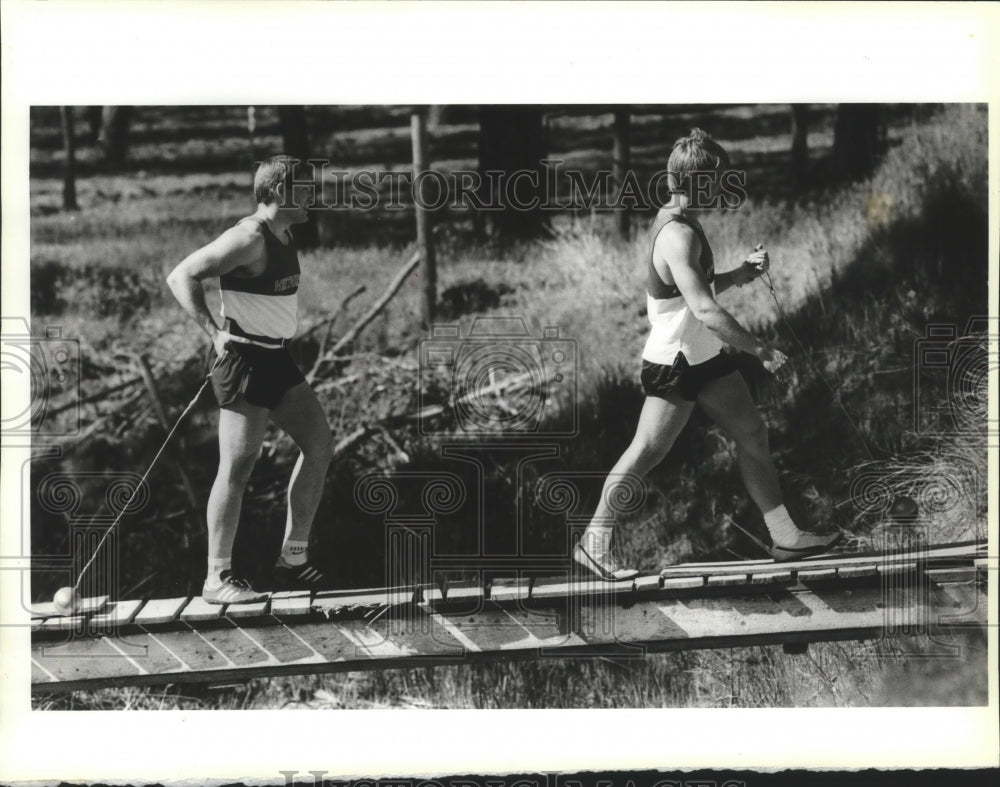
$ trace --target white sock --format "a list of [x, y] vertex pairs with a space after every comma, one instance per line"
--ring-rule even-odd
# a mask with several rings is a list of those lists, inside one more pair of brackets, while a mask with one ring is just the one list
[[221, 584], [221, 575], [223, 571], [231, 570], [231, 557], [229, 558], [209, 558], [208, 565], [208, 572], [206, 582], [206, 586], [215, 587]]
[[782, 505], [764, 514], [764, 521], [774, 544], [781, 545], [791, 545], [796, 541], [801, 532], [791, 518], [785, 506]]
[[610, 543], [614, 526], [606, 525], [589, 525], [584, 532], [580, 540], [580, 544], [589, 555], [597, 560], [602, 560], [610, 548]]
[[289, 566], [296, 566], [305, 564], [308, 557], [308, 541], [302, 541], [286, 540], [282, 547], [281, 556], [282, 561]]

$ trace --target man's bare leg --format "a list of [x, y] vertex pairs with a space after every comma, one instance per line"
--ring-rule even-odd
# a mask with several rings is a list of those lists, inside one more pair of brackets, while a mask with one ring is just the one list
[[793, 521], [784, 506], [776, 470], [770, 453], [767, 428], [749, 393], [744, 380], [738, 373], [732, 373], [707, 384], [698, 395], [698, 405], [736, 442], [739, 466], [743, 480], [749, 494], [763, 514], [774, 545], [772, 552], [777, 559], [787, 559], [823, 551], [837, 542], [841, 535], [819, 535], [800, 530]]
[[282, 552], [282, 559], [286, 565], [301, 565], [307, 558], [306, 552], [314, 517], [323, 494], [327, 470], [333, 455], [334, 441], [324, 412], [315, 394], [305, 381], [287, 392], [270, 416], [274, 422], [290, 436], [301, 452], [293, 470], [289, 486], [285, 536]]
[[587, 554], [573, 557], [596, 573], [594, 561], [604, 566], [604, 575], [611, 573], [617, 579], [626, 579], [638, 572], [619, 568], [609, 554], [610, 542], [615, 522], [614, 501], [616, 497], [615, 487], [630, 476], [642, 478], [664, 458], [688, 420], [694, 408], [694, 403], [674, 396], [670, 401], [655, 397], [647, 397], [642, 409], [634, 438], [629, 446], [611, 470], [605, 482], [597, 508], [579, 544]]
[[220, 458], [218, 472], [212, 487], [207, 506], [209, 577], [217, 579], [222, 570], [229, 568], [245, 490], [262, 443], [268, 422], [269, 410], [247, 403], [240, 395], [232, 404], [220, 409], [219, 426], [219, 442]]

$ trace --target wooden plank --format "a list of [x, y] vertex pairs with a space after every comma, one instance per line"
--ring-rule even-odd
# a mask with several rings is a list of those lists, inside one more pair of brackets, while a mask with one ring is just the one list
[[32, 659], [31, 666], [31, 682], [32, 686], [59, 682], [57, 678]]
[[282, 624], [270, 626], [259, 626], [243, 630], [245, 635], [249, 637], [277, 663], [309, 662], [322, 661], [321, 657], [288, 627]]
[[865, 565], [867, 564], [859, 564], [857, 565], [850, 565], [838, 566], [836, 570], [839, 577], [845, 579], [869, 576], [874, 576], [878, 574], [878, 570], [875, 564]]
[[[103, 595], [101, 596], [84, 598], [80, 600], [79, 609], [73, 614], [82, 615], [90, 614], [103, 611], [109, 600], [109, 595]], [[32, 618], [41, 618], [58, 616], [62, 614], [56, 610], [54, 603], [50, 602], [38, 602], [30, 604], [30, 610]]]
[[517, 643], [526, 643], [530, 647], [529, 635], [520, 623], [501, 607], [487, 601], [484, 605], [483, 610], [475, 613], [449, 614], [434, 615], [431, 619], [434, 629], [442, 640], [450, 640], [462, 644], [467, 651], [480, 652], [507, 650], [517, 647]]
[[663, 589], [676, 589], [699, 588], [705, 586], [705, 576], [697, 575], [699, 576], [681, 577], [677, 577], [669, 576], [665, 578], [661, 576]]
[[141, 600], [112, 601], [103, 612], [94, 616], [91, 621], [95, 627], [102, 627], [115, 628], [128, 625], [145, 602]]
[[738, 585], [745, 585], [750, 583], [750, 579], [747, 572], [741, 573], [722, 574], [714, 575], [708, 575], [706, 581], [706, 585], [710, 587]]
[[78, 630], [83, 631], [88, 619], [87, 615], [76, 615], [72, 616], [58, 616], [46, 618], [40, 627], [42, 631], [69, 631]]
[[269, 599], [258, 602], [234, 604], [228, 605], [225, 610], [225, 616], [230, 619], [237, 619], [261, 617], [267, 614]]
[[125, 657], [103, 637], [96, 638], [74, 638], [58, 645], [41, 644], [32, 646], [32, 659], [41, 667], [60, 681], [86, 679], [99, 680], [117, 677], [141, 675], [144, 671], [135, 659]]
[[169, 599], [151, 599], [140, 609], [133, 620], [134, 623], [143, 627], [153, 625], [168, 623], [177, 619], [182, 610], [189, 602], [187, 596]]
[[344, 662], [356, 651], [356, 644], [343, 633], [341, 622], [323, 621], [312, 623], [302, 623], [290, 628], [303, 642], [327, 662]]
[[978, 573], [978, 568], [974, 565], [972, 566], [954, 567], [934, 569], [927, 569], [925, 573], [935, 584], [958, 583], [973, 582], [977, 581]]
[[917, 562], [892, 562], [894, 563], [877, 564], [878, 573], [884, 577], [888, 577], [892, 575], [899, 575], [913, 573], [917, 570]]
[[567, 582], [540, 585], [533, 588], [530, 595], [530, 599], [552, 599], [571, 596], [607, 596], [611, 598], [624, 594], [632, 593], [634, 589], [634, 580], [616, 582], [597, 579], [573, 577]]
[[328, 616], [354, 613], [363, 614], [364, 611], [384, 606], [389, 602], [390, 594], [385, 590], [354, 595], [329, 594], [325, 592], [317, 592], [314, 596], [312, 602], [312, 609]]
[[159, 646], [154, 655], [157, 659], [171, 658], [181, 663], [180, 667], [174, 667], [175, 671], [210, 669], [231, 666], [231, 662], [221, 653], [202, 637], [201, 633], [187, 628], [178, 630], [156, 631], [147, 633], [153, 651], [153, 645]]
[[[556, 649], [571, 645], [575, 646], [587, 644], [580, 630], [574, 630], [566, 614], [554, 614], [548, 610], [528, 610], [515, 607], [503, 608], [510, 624], [519, 628], [522, 634], [520, 639], [516, 639], [504, 645], [504, 649], [526, 648], [551, 648]], [[582, 621], [585, 615], [584, 610], [592, 610], [593, 606], [585, 605], [578, 610], [573, 610], [574, 615]], [[618, 608], [617, 605], [600, 605], [608, 610], [606, 617], [613, 617]]]
[[518, 578], [514, 579], [497, 579], [492, 583], [490, 596], [491, 600], [500, 601], [507, 601], [524, 600], [529, 597], [529, 589], [533, 583], [527, 578]]
[[238, 626], [232, 624], [226, 627], [200, 630], [196, 633], [217, 650], [234, 665], [238, 667], [255, 665], [273, 660], [269, 652], [264, 649]]
[[749, 573], [779, 569], [800, 570], [874, 563], [887, 566], [898, 565], [912, 565], [918, 560], [932, 561], [965, 558], [972, 559], [979, 551], [979, 545], [974, 543], [945, 545], [903, 552], [883, 552], [847, 553], [795, 561], [776, 562], [772, 561], [741, 561], [695, 564], [684, 564], [663, 568], [659, 575], [667, 577]]
[[180, 621], [187, 623], [191, 623], [216, 620], [220, 619], [224, 609], [223, 605], [210, 603], [200, 596], [196, 596], [191, 599], [189, 603], [185, 606], [180, 615]]
[[128, 636], [128, 642], [132, 649], [142, 649], [142, 653], [133, 659], [150, 674], [170, 675], [179, 672], [190, 671], [191, 668], [167, 650], [163, 646], [155, 636], [144, 632]]
[[765, 572], [755, 572], [750, 575], [751, 584], [785, 583], [792, 581], [792, 572], [789, 570], [776, 570]]
[[270, 594], [270, 597], [272, 601], [276, 600], [294, 598], [300, 598], [304, 597], [311, 598], [312, 591], [304, 589], [296, 590], [277, 591]]
[[312, 605], [311, 592], [305, 591], [292, 595], [282, 595], [276, 594], [272, 595], [270, 612], [272, 616], [280, 619], [307, 616], [312, 612]]
[[660, 589], [660, 579], [659, 575], [641, 575], [634, 580], [634, 587], [637, 592], [641, 592], [654, 591]]
[[[477, 602], [484, 600], [484, 591], [482, 586], [478, 584], [467, 584], [449, 583], [446, 599], [449, 602]], [[430, 594], [426, 598], [431, 599]]]
[[797, 578], [799, 582], [822, 581], [837, 579], [837, 567], [829, 567], [827, 568], [822, 568], [803, 570], [797, 571]]

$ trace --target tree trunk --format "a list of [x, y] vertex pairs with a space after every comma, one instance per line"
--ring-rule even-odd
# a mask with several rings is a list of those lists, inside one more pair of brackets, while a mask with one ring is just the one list
[[[304, 163], [311, 158], [311, 152], [305, 106], [282, 106], [278, 107], [284, 154], [296, 157]], [[319, 243], [316, 211], [310, 211], [308, 220], [303, 224], [295, 226], [293, 231], [297, 244], [303, 248], [315, 248]], [[299, 179], [305, 179], [310, 171], [308, 167], [303, 167], [298, 175]], [[316, 176], [321, 176], [317, 171]]]
[[875, 165], [878, 155], [882, 152], [884, 136], [882, 131], [883, 121], [881, 104], [840, 104], [837, 109], [834, 133], [833, 156], [833, 173], [835, 177], [854, 180], [859, 179], [871, 173]]
[[61, 106], [60, 110], [64, 147], [64, 172], [63, 195], [63, 209], [67, 211], [78, 211], [79, 207], [77, 200], [75, 178], [75, 135], [73, 106]]
[[427, 117], [427, 126], [428, 130], [432, 130], [444, 124], [448, 123], [448, 105], [431, 105]]
[[[620, 197], [630, 165], [630, 112], [626, 110], [619, 110], [614, 112], [614, 130], [613, 161], [614, 175], [617, 191]], [[624, 205], [619, 205], [616, 210], [618, 231], [621, 237], [627, 240], [630, 235], [630, 219], [629, 208]]]
[[[545, 153], [542, 109], [533, 107], [505, 106], [482, 106], [480, 112], [479, 153], [480, 199], [489, 209], [483, 211], [488, 234], [502, 241], [511, 238], [531, 238], [543, 234], [544, 216], [540, 203], [544, 195], [546, 173], [542, 163]], [[490, 170], [503, 173], [490, 178], [486, 175]]]
[[101, 132], [103, 108], [100, 106], [87, 106], [85, 112], [89, 129], [89, 133], [88, 144], [97, 145], [99, 141]]
[[809, 117], [808, 104], [791, 104], [791, 134], [792, 138], [791, 157], [791, 176], [793, 187], [797, 192], [807, 185], [809, 168], [808, 153], [808, 133]]
[[128, 152], [129, 132], [131, 117], [131, 107], [121, 106], [104, 106], [102, 110], [100, 136], [98, 142], [105, 161], [112, 164], [119, 165], [125, 161]]

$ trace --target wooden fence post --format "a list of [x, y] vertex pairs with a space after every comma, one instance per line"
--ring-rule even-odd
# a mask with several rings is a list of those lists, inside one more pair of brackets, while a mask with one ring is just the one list
[[63, 209], [69, 211], [76, 211], [80, 209], [77, 200], [75, 177], [75, 143], [74, 112], [72, 106], [61, 106], [60, 112], [64, 146], [64, 159]]
[[[613, 140], [613, 163], [615, 184], [620, 197], [630, 165], [630, 112], [626, 109], [614, 111]], [[629, 239], [630, 231], [630, 217], [629, 208], [620, 205], [617, 211], [617, 223], [620, 236], [625, 239]]]
[[[414, 191], [418, 250], [421, 257], [419, 274], [422, 280], [421, 317], [424, 329], [428, 330], [434, 321], [436, 308], [436, 263], [429, 211], [424, 207], [422, 198], [423, 188], [419, 188]], [[426, 116], [423, 108], [416, 108], [411, 117], [411, 124], [413, 159], [413, 175], [415, 184], [419, 175], [427, 169], [427, 147]]]

